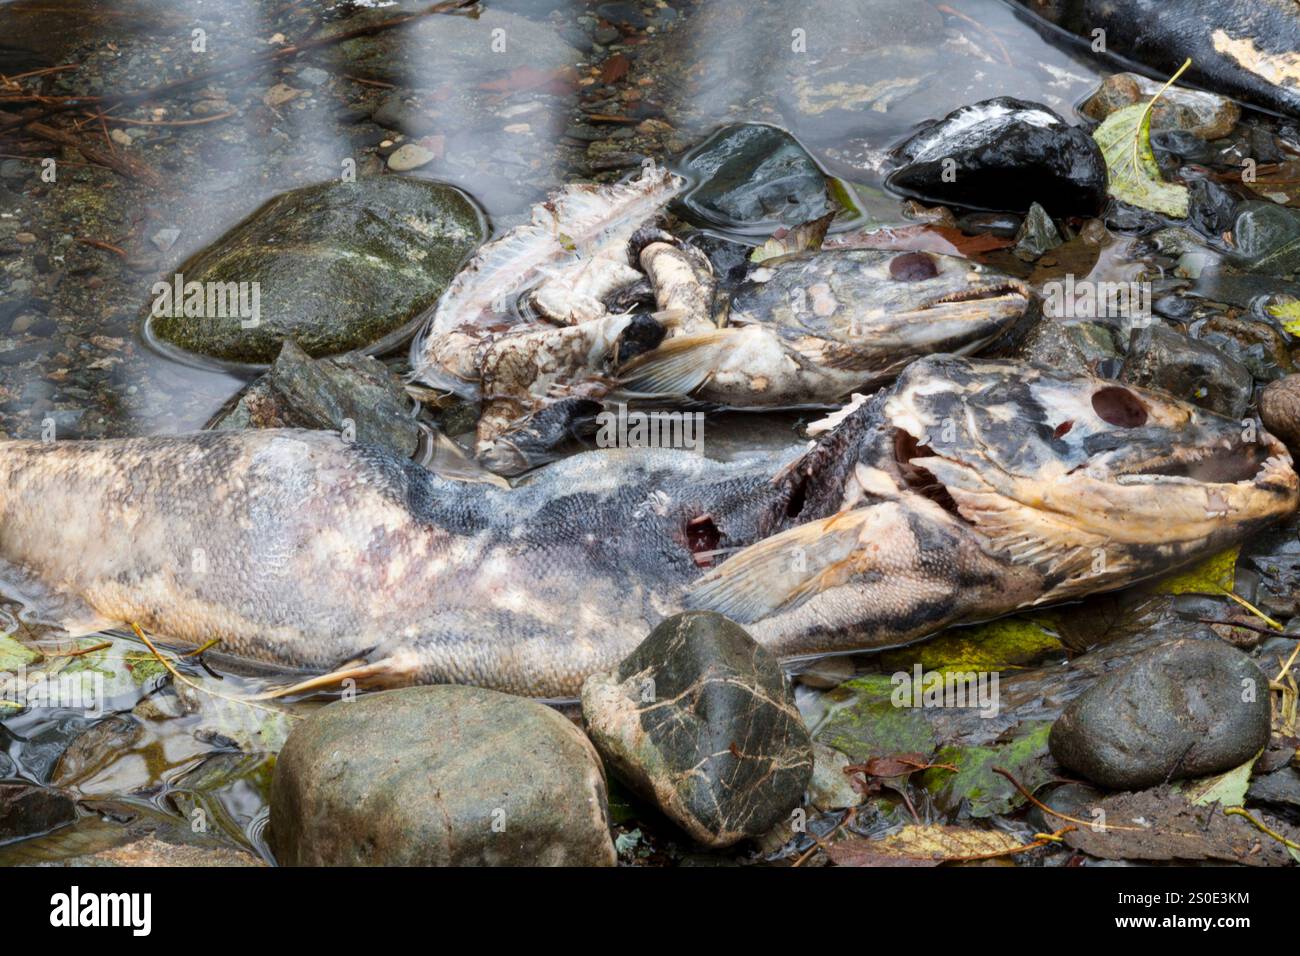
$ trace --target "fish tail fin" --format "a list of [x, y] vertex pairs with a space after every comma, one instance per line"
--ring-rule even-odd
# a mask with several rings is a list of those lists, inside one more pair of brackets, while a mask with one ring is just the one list
[[668, 395], [673, 396], [688, 395], [707, 383], [717, 372], [729, 350], [737, 329], [723, 328], [674, 337], [664, 342], [656, 348], [633, 359], [619, 372], [622, 394], [644, 397]]
[[763, 540], [739, 552], [696, 581], [687, 592], [686, 604], [693, 609], [717, 611], [740, 623], [752, 623], [780, 610], [793, 609], [825, 589], [843, 583], [861, 567], [860, 552], [874, 525], [874, 508], [868, 507], [842, 512], [827, 518], [812, 521]]

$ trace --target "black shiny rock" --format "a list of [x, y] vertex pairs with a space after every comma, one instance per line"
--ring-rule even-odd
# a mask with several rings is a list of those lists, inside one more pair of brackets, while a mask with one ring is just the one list
[[1054, 216], [1097, 214], [1105, 200], [1107, 178], [1105, 162], [1099, 147], [1085, 130], [1068, 125], [1057, 113], [1042, 105], [1008, 97], [1000, 97], [963, 107], [917, 131], [890, 154], [897, 166], [885, 182], [893, 191], [928, 202], [974, 209], [1026, 212], [1035, 201]]

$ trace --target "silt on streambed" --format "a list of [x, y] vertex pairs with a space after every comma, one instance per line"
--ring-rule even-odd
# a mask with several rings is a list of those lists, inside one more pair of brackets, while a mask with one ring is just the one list
[[[418, 458], [450, 477], [495, 481], [473, 458], [478, 406], [405, 390], [405, 348], [336, 357], [412, 331], [480, 240], [503, 236], [564, 184], [628, 181], [650, 160], [685, 181], [655, 224], [708, 259], [710, 305], [761, 302], [749, 255], [773, 235], [835, 211], [825, 248], [966, 256], [1036, 294], [1039, 310], [1000, 353], [1160, 391], [1243, 422], [1261, 408], [1271, 429], [1288, 442], [1300, 237], [1300, 144], [1293, 72], [1270, 41], [1297, 28], [1270, 4], [1190, 4], [1182, 31], [1081, 3], [1052, 4], [1059, 28], [998, 0], [821, 0], [808, 4], [501, 0], [367, 32], [426, 3], [0, 2], [0, 430], [7, 438], [61, 441], [284, 426], [322, 429]], [[690, 861], [825, 863], [814, 838], [844, 843], [836, 863], [990, 855], [1027, 866], [1114, 859], [1287, 862], [1285, 847], [1236, 816], [1195, 844], [1091, 834], [1026, 852], [1006, 852], [1067, 824], [1028, 805], [998, 765], [1058, 812], [1089, 819], [1097, 806], [1181, 824], [1205, 806], [1207, 767], [1230, 772], [1215, 792], [1285, 836], [1300, 819], [1292, 679], [1296, 528], [1291, 518], [1176, 579], [945, 633], [920, 645], [798, 664], [792, 691], [806, 734], [790, 720], [790, 706], [727, 695], [737, 673], [773, 694], [772, 670], [730, 631], [697, 622], [655, 639], [678, 654], [609, 672], [584, 719], [598, 750], [523, 704], [510, 720], [482, 718], [482, 734], [506, 747], [512, 720], [531, 749], [551, 747], [575, 768], [565, 817], [491, 798], [492, 768], [446, 749], [423, 755], [469, 795], [456, 817], [489, 862], [495, 809], [536, 837], [531, 860], [658, 865]], [[114, 630], [61, 639], [12, 605], [6, 605], [3, 642], [2, 862], [254, 863], [297, 852], [265, 836], [275, 759], [290, 732], [346, 687], [304, 699], [247, 701], [286, 680], [213, 648], [166, 666], [132, 635]], [[704, 407], [702, 455], [725, 462], [792, 460], [824, 408], [735, 413]], [[704, 755], [748, 769], [737, 728], [785, 772], [777, 796], [757, 786], [710, 815], [648, 768], [690, 767]], [[158, 283], [175, 289], [179, 278], [259, 283], [258, 315], [233, 307], [236, 334], [216, 344], [175, 309], [145, 335]], [[1151, 650], [1177, 640], [1236, 645], [1232, 666], [1262, 683], [1253, 702], [1224, 726], [1177, 694], [1189, 680], [1209, 696], [1214, 675]], [[1174, 87], [1157, 104], [1124, 201], [1100, 200], [1099, 175], [1115, 186], [1115, 152], [1091, 143], [1098, 123], [1117, 134], [1189, 55], [1195, 84], [1244, 105]], [[638, 701], [646, 680], [714, 701], [716, 722], [685, 735], [645, 723]], [[1122, 792], [1060, 783], [1103, 760], [1107, 740], [1142, 755], [1141, 766], [1112, 767], [1104, 783], [1171, 781], [1126, 808]], [[582, 393], [552, 420], [546, 455], [597, 445], [588, 421], [608, 395]], [[1152, 689], [1134, 725], [1097, 724], [1109, 709], [1100, 676], [1124, 665], [1142, 668], [1129, 685]], [[392, 741], [448, 708], [492, 708], [491, 700], [426, 701], [415, 694], [390, 708]], [[700, 573], [730, 557], [713, 521], [682, 529]], [[1224, 744], [1208, 755], [1173, 753], [1170, 715], [1194, 714], [1197, 733]], [[391, 848], [419, 842], [419, 799], [412, 814], [352, 839]], [[324, 767], [312, 756], [331, 724], [292, 751], [300, 775], [277, 783], [282, 801]], [[662, 313], [653, 289], [629, 287], [616, 308]], [[1070, 740], [1053, 740], [1050, 728], [1074, 698]], [[291, 566], [293, 554], [268, 541], [258, 561]], [[1050, 155], [1055, 122], [1072, 129], [1067, 152]], [[163, 96], [114, 99], [196, 77]], [[920, 832], [918, 820], [962, 827], [964, 834]], [[813, 276], [802, 290], [814, 307], [828, 298]], [[345, 205], [312, 199], [350, 182]], [[351, 799], [346, 789], [316, 796], [337, 810]], [[1015, 139], [1006, 121], [1020, 111], [1030, 135]], [[728, 850], [703, 850], [719, 832], [738, 839]], [[1223, 597], [1227, 586], [1269, 620]], [[306, 351], [278, 347], [287, 327]], [[191, 572], [212, 556], [186, 548]], [[968, 673], [973, 697], [951, 707]], [[512, 299], [499, 314], [531, 321]], [[894, 706], [906, 683], [917, 706]], [[1091, 16], [1110, 40], [1098, 51]]]

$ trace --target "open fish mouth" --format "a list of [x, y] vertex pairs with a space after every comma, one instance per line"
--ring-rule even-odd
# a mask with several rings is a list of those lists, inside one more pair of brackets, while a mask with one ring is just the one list
[[893, 430], [893, 475], [899, 486], [935, 503], [982, 537], [986, 551], [1017, 564], [1031, 564], [1049, 578], [1041, 601], [1053, 601], [1154, 575], [1238, 539], [1248, 531], [1293, 512], [1300, 494], [1292, 460], [1282, 443], [1251, 421], [1237, 422], [1155, 392], [1088, 377], [1069, 377], [1035, 366], [943, 356], [922, 360], [906, 372], [884, 405], [884, 416]]
[[977, 285], [947, 293], [926, 301], [906, 314], [921, 318], [951, 317], [956, 318], [965, 315], [976, 317], [994, 315], [999, 317], [1023, 314], [1030, 304], [1033, 295], [1027, 286], [1015, 280], [1007, 279]]

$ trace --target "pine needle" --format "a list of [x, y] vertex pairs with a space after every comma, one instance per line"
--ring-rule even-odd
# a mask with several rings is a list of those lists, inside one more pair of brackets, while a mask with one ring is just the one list
[[168, 671], [174, 679], [196, 691], [215, 698], [295, 719], [301, 719], [301, 715], [297, 715], [284, 710], [259, 703], [246, 697], [224, 694], [204, 686], [182, 674], [167, 657], [158, 650], [139, 625], [134, 622], [129, 622], [129, 626], [135, 634], [147, 647], [154, 656]]
[[1229, 589], [1223, 587], [1224, 594], [1244, 608], [1259, 618], [1276, 631], [1284, 631], [1283, 625], [1270, 617], [1252, 604]]
[[1133, 167], [1135, 171], [1141, 170], [1139, 142], [1141, 138], [1141, 132], [1147, 125], [1151, 114], [1157, 102], [1165, 93], [1192, 64], [1192, 60], [1189, 56], [1184, 62], [1180, 68], [1171, 76], [1149, 101], [1137, 125], [1137, 132], [1133, 139], [1132, 154]]

